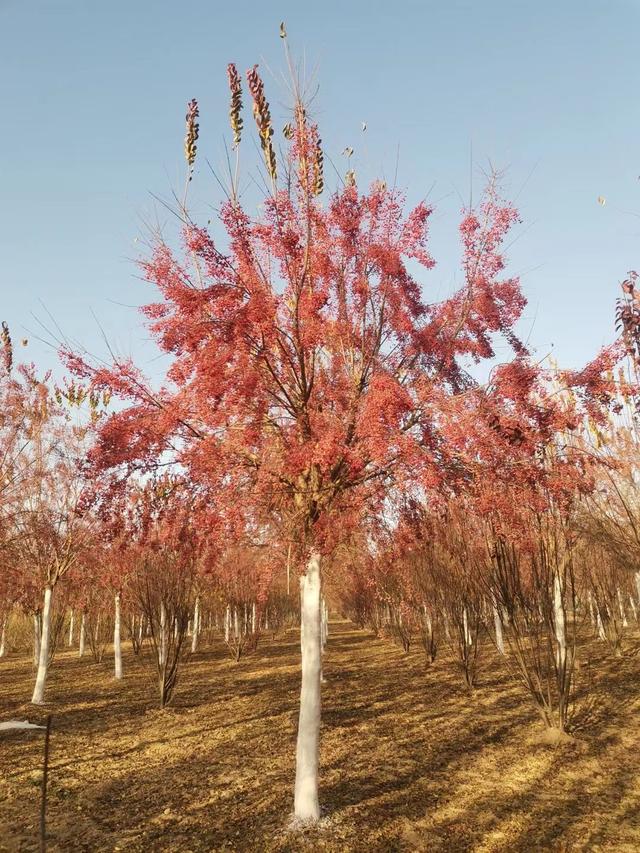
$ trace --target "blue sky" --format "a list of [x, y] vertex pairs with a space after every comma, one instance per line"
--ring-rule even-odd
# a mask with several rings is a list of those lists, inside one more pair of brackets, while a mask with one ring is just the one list
[[[242, 70], [260, 62], [276, 126], [286, 121], [286, 92], [278, 76], [285, 66], [277, 25], [285, 19], [293, 49], [316, 72], [320, 90], [313, 104], [327, 155], [342, 171], [347, 167], [340, 153], [348, 144], [355, 149], [353, 164], [360, 176], [393, 178], [398, 160], [398, 181], [413, 203], [427, 195], [435, 204], [432, 251], [439, 265], [423, 279], [427, 300], [448, 293], [459, 275], [457, 223], [472, 182], [476, 197], [489, 162], [506, 171], [505, 190], [518, 204], [523, 222], [509, 251], [511, 272], [521, 274], [529, 305], [520, 331], [542, 356], [553, 347], [560, 364], [578, 367], [613, 337], [613, 312], [620, 279], [640, 262], [640, 121], [637, 52], [640, 3], [622, 0], [544, 2], [433, 0], [287, 2], [115, 0], [105, 3], [76, 0], [0, 0], [0, 106], [4, 129], [0, 137], [0, 317], [8, 321], [16, 338], [29, 337], [28, 355], [45, 367], [56, 364], [55, 352], [36, 340], [39, 319], [51, 328], [54, 319], [64, 333], [98, 354], [105, 354], [100, 328], [120, 353], [132, 353], [152, 375], [160, 369], [134, 306], [153, 297], [149, 287], [138, 281], [134, 264], [147, 221], [170, 221], [151, 194], [167, 197], [184, 182], [183, 142], [185, 102], [196, 96], [202, 109], [199, 156], [221, 169], [227, 125], [226, 63], [234, 60]], [[204, 167], [194, 181], [193, 200], [205, 219], [221, 193]]]

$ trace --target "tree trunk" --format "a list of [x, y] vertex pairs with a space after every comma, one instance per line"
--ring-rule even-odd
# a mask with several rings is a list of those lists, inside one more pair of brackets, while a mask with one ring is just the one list
[[635, 580], [637, 596], [638, 603], [640, 606], [640, 570], [635, 572]]
[[598, 638], [603, 641], [607, 640], [606, 639], [606, 635], [600, 611], [600, 610], [596, 602], [596, 623]]
[[37, 675], [32, 698], [32, 704], [44, 704], [44, 695], [48, 670], [49, 654], [50, 625], [51, 617], [52, 587], [46, 586], [44, 596], [44, 604], [42, 614], [42, 624], [40, 640], [39, 657]]
[[595, 628], [597, 623], [594, 610], [593, 599], [590, 589], [587, 593], [587, 598], [590, 617], [591, 624]]
[[195, 602], [193, 622], [193, 626], [191, 648], [191, 652], [194, 653], [197, 651], [200, 622], [200, 597], [197, 595]]
[[121, 642], [121, 597], [119, 591], [115, 596], [115, 609], [114, 632], [114, 648], [115, 678], [117, 679], [122, 679], [122, 665]]
[[464, 640], [466, 648], [472, 646], [472, 639], [470, 630], [469, 626], [468, 613], [466, 606], [463, 609], [463, 622]]
[[567, 651], [566, 635], [565, 614], [563, 606], [562, 588], [559, 575], [555, 573], [553, 581], [554, 630], [557, 644], [556, 658], [558, 667], [560, 670], [564, 671], [566, 665]]
[[297, 741], [294, 812], [297, 820], [314, 821], [319, 819], [320, 813], [318, 797], [318, 770], [321, 705], [321, 690], [320, 686], [321, 666], [320, 596], [321, 587], [319, 553], [311, 553], [306, 572], [300, 581], [301, 593], [302, 674], [299, 721]]
[[618, 587], [617, 591], [617, 595], [620, 614], [622, 623], [622, 627], [624, 628], [628, 627], [628, 624], [625, 610], [621, 591]]
[[81, 617], [81, 621], [79, 641], [79, 657], [83, 657], [85, 650], [86, 629], [85, 626], [85, 614], [83, 610]]
[[71, 609], [70, 620], [68, 639], [68, 647], [72, 647], [74, 638], [74, 611]]
[[328, 635], [328, 613], [326, 605], [323, 597], [321, 603], [321, 637], [322, 651], [324, 652], [326, 646]]
[[225, 643], [229, 644], [230, 624], [230, 605], [227, 605], [225, 612], [225, 616], [224, 633]]
[[9, 617], [5, 615], [2, 622], [2, 629], [0, 635], [0, 658], [4, 656], [5, 654], [6, 627], [7, 622]]
[[33, 660], [33, 664], [36, 668], [38, 666], [40, 650], [40, 638], [41, 634], [40, 627], [40, 613], [35, 613], [33, 617], [34, 629], [34, 641]]
[[159, 662], [160, 666], [163, 670], [163, 680], [164, 678], [164, 668], [167, 658], [167, 644], [168, 640], [167, 633], [167, 627], [166, 610], [164, 602], [161, 602], [160, 623]]
[[502, 622], [498, 608], [494, 602], [493, 607], [494, 628], [496, 639], [496, 645], [498, 650], [501, 655], [505, 656], [505, 651], [503, 635]]
[[451, 639], [448, 616], [446, 610], [442, 610], [444, 629], [446, 639], [449, 640]]

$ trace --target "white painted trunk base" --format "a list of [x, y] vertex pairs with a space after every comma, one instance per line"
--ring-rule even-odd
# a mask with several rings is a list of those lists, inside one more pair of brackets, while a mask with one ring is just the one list
[[194, 653], [197, 651], [198, 643], [198, 638], [200, 627], [200, 598], [198, 595], [195, 602], [192, 633], [191, 652]]
[[48, 667], [50, 629], [52, 594], [53, 590], [49, 587], [46, 587], [44, 595], [44, 604], [42, 614], [42, 624], [40, 642], [38, 666], [36, 681], [32, 697], [32, 704], [44, 704], [44, 697]]
[[121, 680], [123, 676], [122, 667], [121, 636], [121, 600], [120, 593], [116, 593], [115, 598], [114, 642], [114, 660], [115, 678]]
[[502, 623], [498, 607], [494, 603], [493, 608], [494, 627], [496, 639], [496, 645], [498, 650], [501, 655], [505, 656], [505, 652]]
[[160, 632], [159, 655], [159, 663], [161, 667], [164, 667], [167, 661], [167, 647], [168, 643], [167, 618], [164, 602], [161, 602], [160, 621]]
[[562, 588], [559, 575], [555, 574], [553, 583], [554, 585], [554, 627], [557, 645], [556, 656], [558, 667], [563, 670], [566, 665], [567, 651], [565, 616], [563, 605]]
[[302, 821], [314, 821], [319, 819], [318, 780], [319, 740], [321, 711], [321, 628], [320, 605], [321, 582], [320, 571], [320, 554], [312, 553], [308, 561], [306, 573], [301, 579], [301, 616], [302, 678], [296, 756], [296, 768], [294, 810], [295, 818]]
[[33, 615], [34, 635], [33, 660], [33, 664], [36, 668], [39, 662], [40, 646], [40, 617], [39, 612]]
[[79, 640], [79, 657], [83, 657], [85, 652], [86, 630], [86, 626], [85, 621], [86, 617], [84, 612], [82, 612], [81, 619], [80, 631]]
[[628, 627], [628, 624], [625, 610], [621, 591], [618, 587], [617, 591], [617, 595], [620, 614], [623, 628]]

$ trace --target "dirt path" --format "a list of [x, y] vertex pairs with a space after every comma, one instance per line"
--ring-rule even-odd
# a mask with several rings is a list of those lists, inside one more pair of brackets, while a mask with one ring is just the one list
[[[0, 717], [40, 721], [49, 709], [55, 715], [51, 747], [50, 851], [173, 851], [415, 851], [630, 851], [640, 851], [640, 656], [616, 660], [595, 644], [588, 651], [599, 678], [593, 707], [578, 745], [546, 750], [534, 744], [538, 723], [518, 689], [511, 685], [492, 651], [483, 651], [479, 689], [470, 697], [448, 655], [427, 670], [420, 651], [408, 655], [346, 622], [333, 622], [324, 668], [321, 801], [325, 815], [319, 828], [306, 834], [289, 831], [299, 676], [299, 641], [295, 634], [261, 643], [257, 654], [236, 664], [229, 660], [219, 640], [196, 654], [184, 668], [174, 705], [165, 712], [157, 711], [151, 678], [126, 648], [124, 683], [114, 683], [109, 662], [99, 666], [68, 651], [59, 655], [52, 671], [45, 710], [28, 706], [34, 672], [26, 656], [0, 662]], [[42, 736], [28, 732], [0, 733], [0, 851], [36, 850]]]

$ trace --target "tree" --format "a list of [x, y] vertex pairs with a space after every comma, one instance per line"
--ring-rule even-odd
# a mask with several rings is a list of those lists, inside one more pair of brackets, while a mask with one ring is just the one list
[[[22, 575], [21, 584], [38, 588], [43, 599], [39, 634], [38, 669], [32, 700], [33, 704], [43, 704], [48, 667], [52, 652], [50, 646], [53, 591], [75, 562], [90, 527], [87, 519], [81, 519], [78, 510], [82, 487], [81, 462], [86, 452], [87, 427], [72, 423], [69, 408], [63, 405], [63, 397], [72, 405], [82, 403], [89, 395], [73, 383], [67, 384], [64, 391], [52, 384], [50, 373], [40, 379], [33, 364], [13, 366], [11, 338], [5, 323], [1, 339], [3, 363], [0, 367], [0, 395], [4, 404], [0, 432], [3, 445], [0, 497], [0, 520], [6, 545], [12, 552], [11, 562]], [[97, 411], [96, 396], [91, 394], [90, 405], [93, 414]]]
[[[173, 465], [188, 477], [243, 538], [250, 527], [258, 540], [265, 523], [288, 531], [301, 575], [302, 680], [296, 766], [295, 816], [303, 820], [319, 818], [317, 776], [320, 716], [320, 605], [324, 559], [365, 514], [384, 515], [389, 494], [449, 488], [465, 479], [457, 448], [470, 451], [474, 433], [454, 437], [448, 423], [463, 411], [474, 383], [464, 366], [493, 357], [495, 336], [506, 338], [523, 363], [527, 352], [513, 331], [525, 304], [517, 278], [503, 276], [502, 240], [518, 219], [514, 208], [501, 199], [493, 178], [476, 210], [464, 210], [461, 227], [464, 285], [443, 302], [424, 301], [422, 285], [408, 267], [427, 273], [435, 264], [427, 248], [430, 206], [423, 202], [407, 212], [404, 195], [380, 181], [363, 191], [351, 170], [324, 207], [319, 199], [324, 187], [323, 154], [318, 130], [294, 76], [292, 117], [283, 131], [288, 148], [280, 162], [275, 154], [270, 108], [256, 66], [246, 75], [266, 171], [267, 192], [256, 216], [242, 206], [234, 179], [219, 213], [222, 240], [192, 221], [185, 202], [177, 212], [182, 222], [183, 255], [179, 258], [163, 235], [156, 235], [151, 256], [141, 264], [145, 278], [157, 288], [161, 300], [142, 309], [159, 347], [173, 359], [163, 386], [155, 390], [131, 361], [118, 359], [109, 367], [93, 366], [75, 353], [65, 353], [68, 365], [96, 391], [111, 391], [127, 403], [99, 425], [97, 443], [90, 457], [95, 472], [108, 472], [111, 485]], [[236, 153], [242, 136], [240, 75], [230, 64], [231, 120]], [[193, 173], [198, 135], [198, 105], [192, 100], [187, 115], [188, 186]], [[496, 418], [488, 435], [517, 436], [517, 424]]]

